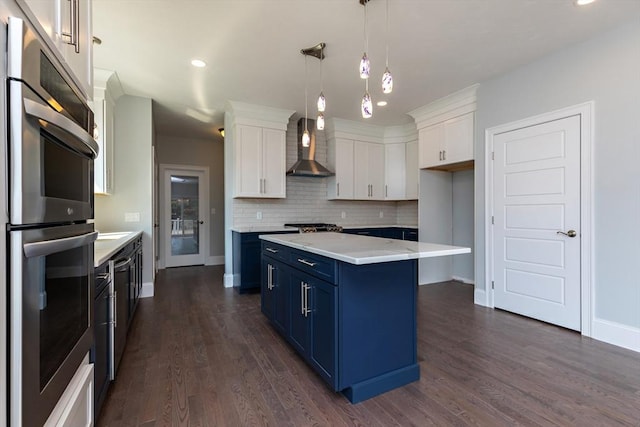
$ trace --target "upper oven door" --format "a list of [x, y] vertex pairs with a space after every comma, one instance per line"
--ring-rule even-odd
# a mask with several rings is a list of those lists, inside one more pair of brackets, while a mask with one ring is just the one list
[[9, 81], [9, 144], [10, 220], [13, 225], [22, 225], [52, 223], [65, 223], [89, 219], [93, 217], [93, 158], [98, 148], [91, 136], [71, 120], [57, 112], [26, 85], [19, 81]]

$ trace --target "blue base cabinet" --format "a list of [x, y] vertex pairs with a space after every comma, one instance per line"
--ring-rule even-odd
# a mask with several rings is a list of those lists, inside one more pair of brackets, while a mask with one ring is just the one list
[[350, 234], [362, 235], [401, 240], [418, 241], [418, 230], [410, 227], [372, 227], [370, 228], [345, 228], [343, 232]]
[[353, 404], [419, 379], [419, 367], [417, 362], [416, 309], [417, 281], [417, 261], [413, 260], [364, 265], [353, 265], [268, 242], [262, 242], [262, 311], [275, 328], [327, 383], [333, 390], [342, 392]]

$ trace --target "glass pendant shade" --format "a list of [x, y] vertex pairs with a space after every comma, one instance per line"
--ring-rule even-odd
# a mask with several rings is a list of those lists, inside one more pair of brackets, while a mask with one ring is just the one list
[[371, 98], [369, 93], [367, 92], [366, 91], [363, 97], [361, 107], [362, 117], [364, 118], [368, 118], [372, 117], [373, 106]]
[[319, 112], [317, 117], [316, 124], [316, 128], [319, 130], [324, 130], [325, 122], [324, 116], [322, 112]]
[[360, 68], [359, 66], [360, 73], [360, 77], [363, 79], [367, 79], [369, 78], [370, 70], [370, 62], [366, 52], [365, 52], [360, 62]]
[[317, 103], [317, 108], [318, 112], [324, 112], [326, 107], [326, 100], [324, 95], [323, 92], [321, 92], [318, 98]]
[[301, 142], [303, 147], [309, 147], [310, 145], [310, 135], [307, 129], [305, 129], [302, 136], [302, 140]]
[[393, 78], [391, 73], [387, 67], [382, 77], [382, 89], [383, 93], [387, 94], [392, 92], [393, 88]]

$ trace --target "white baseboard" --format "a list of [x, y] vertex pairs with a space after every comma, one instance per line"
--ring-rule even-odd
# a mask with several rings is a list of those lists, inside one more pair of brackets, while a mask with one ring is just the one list
[[152, 282], [144, 282], [141, 289], [140, 298], [153, 297], [154, 295], [154, 283]]
[[453, 275], [452, 280], [464, 283], [464, 284], [468, 284], [475, 285], [475, 281], [472, 279], [465, 278], [456, 276], [454, 276]]
[[205, 265], [209, 266], [216, 265], [221, 265], [225, 264], [224, 255], [220, 256], [209, 256], [205, 261]]
[[474, 304], [482, 306], [488, 306], [487, 304], [486, 293], [485, 289], [477, 289], [477, 287], [474, 291]]
[[595, 318], [592, 323], [591, 337], [598, 340], [635, 351], [640, 353], [640, 328], [633, 327], [606, 320]]
[[236, 279], [237, 279], [237, 275], [235, 275], [231, 273], [226, 273], [225, 272], [223, 282], [224, 280], [224, 287], [227, 288], [233, 287]]

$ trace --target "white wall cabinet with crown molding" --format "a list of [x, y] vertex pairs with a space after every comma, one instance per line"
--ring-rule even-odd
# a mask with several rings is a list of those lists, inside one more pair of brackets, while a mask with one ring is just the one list
[[245, 125], [237, 125], [235, 131], [236, 140], [235, 155], [235, 163], [236, 177], [234, 197], [271, 198], [286, 198], [286, 143], [284, 130], [274, 129]]
[[420, 163], [419, 165], [421, 169], [439, 169], [448, 170], [447, 166], [458, 165], [459, 168], [464, 168], [467, 162], [472, 162], [474, 158], [473, 142], [474, 126], [474, 113], [470, 112], [419, 130], [419, 153]]

